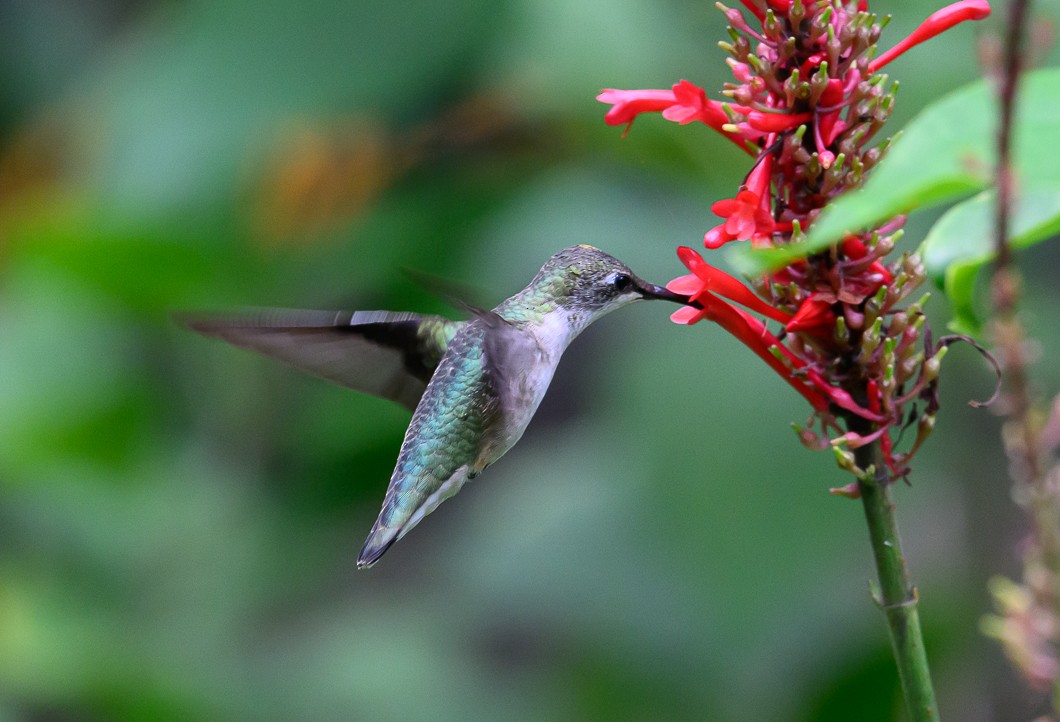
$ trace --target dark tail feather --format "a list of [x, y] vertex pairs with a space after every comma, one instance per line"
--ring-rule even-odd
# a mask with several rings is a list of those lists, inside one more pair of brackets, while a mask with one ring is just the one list
[[379, 528], [381, 529], [373, 529], [361, 550], [357, 562], [357, 569], [367, 569], [375, 564], [386, 551], [397, 541], [399, 534], [399, 529]]

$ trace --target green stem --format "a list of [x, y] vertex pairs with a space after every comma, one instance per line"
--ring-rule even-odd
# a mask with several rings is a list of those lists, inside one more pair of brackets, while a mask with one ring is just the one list
[[864, 477], [858, 481], [878, 576], [880, 593], [877, 601], [885, 615], [904, 696], [911, 719], [915, 722], [940, 720], [917, 609], [918, 594], [911, 581], [901, 546], [890, 488], [878, 442], [855, 449], [855, 459], [862, 469], [874, 469], [875, 473]]

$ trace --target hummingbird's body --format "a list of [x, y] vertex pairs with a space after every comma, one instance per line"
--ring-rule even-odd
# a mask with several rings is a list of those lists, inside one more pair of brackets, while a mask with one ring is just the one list
[[[490, 311], [479, 312], [468, 322], [456, 322], [436, 317], [380, 312], [271, 312], [251, 318], [191, 320], [192, 328], [268, 354], [340, 383], [403, 402], [414, 409], [379, 516], [358, 558], [358, 568], [372, 566], [389, 547], [471, 479], [502, 456], [519, 440], [542, 400], [564, 351], [572, 340], [593, 321], [620, 306], [648, 297], [684, 302], [688, 299], [642, 281], [616, 259], [590, 246], [574, 246], [554, 255], [525, 289]], [[368, 364], [357, 362], [365, 355], [372, 357]]]

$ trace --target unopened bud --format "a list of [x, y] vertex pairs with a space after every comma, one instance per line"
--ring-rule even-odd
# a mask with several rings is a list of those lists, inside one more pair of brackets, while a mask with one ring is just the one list
[[812, 103], [816, 104], [828, 86], [829, 79], [828, 74], [828, 62], [824, 61], [818, 67], [816, 71], [810, 80], [811, 92], [810, 98]]
[[861, 348], [859, 352], [859, 360], [862, 365], [867, 365], [880, 344], [881, 338], [882, 318], [876, 318], [872, 325], [864, 332], [862, 337]]
[[827, 445], [813, 430], [805, 428], [796, 424], [792, 423], [791, 428], [796, 431], [800, 441], [803, 445], [812, 450], [823, 450]]
[[833, 12], [833, 8], [829, 6], [817, 13], [811, 22], [811, 39], [815, 39], [828, 31], [832, 30], [830, 22]]
[[735, 102], [741, 105], [749, 105], [754, 102], [754, 96], [750, 88], [746, 85], [740, 85], [732, 91], [731, 96]]
[[925, 354], [921, 351], [914, 354], [902, 361], [899, 370], [899, 381], [903, 383], [912, 377], [916, 372], [919, 367], [924, 361]]
[[842, 50], [841, 44], [835, 34], [833, 25], [827, 26], [827, 39], [825, 44], [825, 48], [829, 61], [833, 67], [837, 67], [839, 62], [840, 57]]
[[836, 459], [837, 465], [842, 469], [858, 476], [863, 476], [865, 472], [856, 465], [855, 455], [851, 452], [838, 446], [833, 446], [832, 449]]
[[892, 234], [883, 237], [880, 240], [879, 246], [880, 250], [880, 256], [884, 256], [891, 251], [895, 250], [895, 245], [905, 233], [904, 229], [900, 228]]
[[851, 499], [859, 499], [861, 495], [860, 487], [857, 482], [852, 482], [841, 487], [834, 487], [829, 489], [829, 493], [833, 495], [845, 497]]
[[882, 388], [886, 390], [894, 389], [895, 384], [894, 378], [895, 372], [895, 357], [896, 339], [889, 337], [884, 340], [881, 360], [881, 364], [883, 371]]
[[880, 318], [881, 304], [873, 297], [865, 301], [863, 310], [864, 310], [866, 323], [875, 324]]
[[765, 19], [763, 22], [763, 27], [766, 37], [776, 40], [780, 37], [782, 29], [772, 9], [771, 8], [767, 10]]
[[820, 175], [822, 168], [818, 154], [816, 152], [811, 155], [809, 162], [806, 165], [808, 177], [812, 180], [814, 180]]
[[921, 416], [918, 422], [918, 433], [930, 434], [934, 429], [936, 422], [936, 416], [933, 414], [926, 414]]
[[783, 363], [786, 368], [791, 369], [793, 368], [791, 360], [775, 345], [771, 345], [768, 347], [771, 354]]
[[834, 337], [837, 343], [841, 345], [845, 345], [849, 343], [850, 339], [850, 332], [847, 326], [845, 318], [840, 314], [836, 319]]
[[891, 321], [888, 327], [888, 333], [893, 336], [896, 336], [902, 333], [908, 326], [908, 315], [904, 312], [897, 312], [892, 316]]
[[[855, 155], [852, 161], [852, 174], [855, 187], [856, 186], [861, 184], [864, 176], [864, 166], [859, 158]], [[852, 142], [850, 143], [856, 147], [856, 144]]]
[[938, 377], [940, 371], [942, 359], [948, 351], [948, 347], [942, 346], [935, 355], [925, 361], [923, 365], [923, 372], [924, 380], [928, 383], [934, 382]]
[[795, 55], [797, 48], [796, 37], [790, 37], [780, 45], [777, 50], [778, 60], [778, 64], [785, 64]]

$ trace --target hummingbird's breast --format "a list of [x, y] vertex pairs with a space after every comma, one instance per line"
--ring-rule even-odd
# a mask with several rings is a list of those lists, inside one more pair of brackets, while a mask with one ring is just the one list
[[569, 341], [569, 325], [563, 313], [555, 312], [545, 316], [541, 322], [507, 334], [489, 349], [497, 358], [490, 359], [494, 368], [502, 420], [495, 435], [495, 442], [491, 451], [494, 460], [511, 448], [521, 437], [538, 408], [550, 384], [561, 357]]

